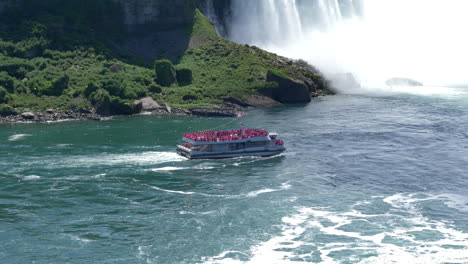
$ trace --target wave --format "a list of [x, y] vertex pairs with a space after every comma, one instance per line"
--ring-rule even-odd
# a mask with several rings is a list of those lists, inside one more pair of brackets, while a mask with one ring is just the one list
[[[345, 262], [364, 263], [468, 263], [468, 230], [463, 231], [451, 222], [432, 219], [426, 216], [421, 208], [429, 201], [446, 203], [461, 210], [466, 210], [466, 196], [450, 195], [431, 195], [416, 193], [418, 194], [397, 194], [387, 197], [375, 197], [370, 201], [357, 203], [350, 207], [348, 211], [334, 211], [329, 208], [322, 208], [304, 207], [296, 208], [296, 213], [282, 218], [281, 222], [282, 230], [280, 234], [251, 248], [247, 253], [242, 253], [251, 257], [248, 261], [240, 261], [238, 257], [230, 257], [227, 250], [215, 257], [206, 257], [202, 259], [203, 263], [301, 263], [305, 262], [324, 263], [341, 263]], [[371, 206], [375, 203], [382, 207], [388, 206], [385, 212], [370, 214], [364, 210], [364, 206]]]
[[10, 136], [8, 139], [8, 141], [19, 141], [25, 139], [27, 137], [33, 136], [30, 134], [17, 134]]
[[241, 196], [250, 197], [255, 197], [261, 194], [275, 192], [290, 189], [291, 187], [291, 186], [288, 181], [287, 183], [283, 183], [280, 188], [274, 189], [269, 188], [263, 189], [262, 189], [250, 192]]
[[230, 195], [208, 194], [204, 193], [189, 191], [184, 191], [172, 190], [166, 189], [151, 185], [149, 187], [156, 190], [169, 193], [187, 195], [196, 195], [208, 197], [226, 198], [229, 199], [250, 198], [256, 197], [261, 194], [275, 192], [289, 189], [292, 186], [287, 182], [282, 184], [279, 188], [275, 189], [267, 188], [253, 191], [246, 193], [234, 195]]

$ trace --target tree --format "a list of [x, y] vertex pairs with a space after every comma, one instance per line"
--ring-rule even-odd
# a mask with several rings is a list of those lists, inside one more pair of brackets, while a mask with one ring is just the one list
[[167, 87], [174, 83], [176, 79], [176, 74], [175, 69], [171, 61], [170, 61], [166, 59], [162, 60], [156, 60], [154, 65], [157, 78], [156, 80], [158, 84]]

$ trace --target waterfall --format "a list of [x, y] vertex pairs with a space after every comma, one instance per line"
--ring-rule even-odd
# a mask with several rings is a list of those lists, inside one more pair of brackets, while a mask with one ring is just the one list
[[202, 2], [202, 6], [204, 13], [208, 18], [209, 19], [210, 19], [214, 24], [216, 20], [217, 22], [217, 16], [215, 11], [214, 6], [213, 0], [206, 0]]
[[[300, 38], [303, 34], [302, 25], [297, 5], [295, 0], [260, 0], [256, 1], [248, 0], [237, 0], [232, 2], [233, 10], [231, 22], [228, 26], [228, 30], [231, 38], [235, 41], [242, 43], [250, 43], [263, 46], [269, 43], [280, 43], [284, 44], [296, 38]], [[251, 16], [257, 16], [254, 18]]]
[[465, 13], [468, 8], [468, 1], [463, 0], [299, 0], [236, 0], [231, 2], [231, 14], [227, 24], [228, 37], [234, 41], [258, 46], [285, 56], [304, 59], [317, 66], [323, 71], [330, 75], [341, 72], [351, 72], [363, 82], [372, 85], [382, 84], [387, 79], [394, 77], [404, 77], [413, 78], [424, 83], [436, 85], [461, 84], [468, 84], [468, 47], [468, 38], [464, 28], [468, 23], [468, 17]]
[[205, 0], [201, 1], [201, 7], [203, 12], [208, 18], [215, 26], [218, 35], [224, 36], [225, 32], [222, 24], [215, 9], [214, 0]]

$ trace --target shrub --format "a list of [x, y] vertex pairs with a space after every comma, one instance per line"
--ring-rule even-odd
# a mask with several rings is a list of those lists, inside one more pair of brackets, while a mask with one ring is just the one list
[[3, 86], [9, 93], [13, 93], [14, 91], [14, 79], [5, 72], [0, 72], [0, 86]]
[[85, 89], [84, 92], [85, 97], [89, 98], [92, 93], [99, 89], [99, 87], [96, 83], [92, 82], [90, 82]]
[[176, 76], [175, 69], [171, 61], [170, 61], [166, 59], [164, 60], [159, 60], [155, 61], [155, 66], [154, 64], [158, 84], [162, 85], [167, 87], [174, 83], [176, 79]]
[[184, 101], [191, 101], [199, 99], [197, 97], [197, 96], [190, 94], [188, 95], [184, 95], [183, 98]]
[[7, 93], [8, 94], [6, 89], [4, 87], [0, 86], [0, 103], [2, 103], [6, 102], [7, 97]]
[[109, 92], [103, 89], [99, 89], [95, 91], [88, 97], [93, 105], [101, 107], [102, 106], [107, 106], [109, 105], [111, 100]]
[[53, 96], [60, 96], [67, 87], [68, 89], [69, 80], [70, 80], [68, 75], [63, 74], [57, 78], [56, 78], [51, 82], [46, 84], [46, 86], [39, 90], [40, 94], [44, 95]]
[[[35, 66], [29, 62], [25, 60], [16, 58], [10, 58], [6, 57], [8, 58], [1, 58], [0, 61], [0, 71], [4, 71], [8, 73], [11, 76], [21, 79], [25, 77], [24, 72], [25, 71], [31, 71], [35, 69]], [[24, 68], [19, 72], [17, 71], [21, 68]]]
[[16, 94], [24, 94], [28, 92], [28, 89], [22, 81], [15, 80], [14, 90]]
[[123, 87], [120, 94], [120, 97], [124, 99], [137, 99], [138, 97], [138, 95], [135, 89], [133, 89], [133, 87], [129, 85], [127, 85]]
[[178, 83], [182, 86], [189, 85], [191, 84], [193, 79], [192, 74], [192, 70], [188, 68], [181, 68], [176, 70], [176, 74]]
[[151, 93], [155, 93], [158, 94], [162, 92], [162, 87], [159, 85], [155, 84], [151, 84], [148, 88], [148, 89]]
[[116, 96], [120, 96], [121, 92], [122, 92], [123, 86], [124, 84], [122, 80], [120, 80], [113, 78], [106, 78], [108, 79], [104, 79], [101, 83], [101, 87], [107, 91], [108, 91], [110, 95]]
[[0, 116], [6, 116], [15, 115], [19, 113], [12, 107], [8, 105], [2, 104], [0, 104]]

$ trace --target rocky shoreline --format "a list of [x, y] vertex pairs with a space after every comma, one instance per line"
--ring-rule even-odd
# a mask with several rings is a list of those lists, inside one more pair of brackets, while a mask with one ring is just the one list
[[[0, 124], [19, 123], [45, 123], [67, 121], [91, 120], [96, 121], [103, 121], [111, 119], [113, 116], [108, 116], [100, 115], [92, 111], [78, 111], [66, 110], [64, 111], [50, 109], [44, 112], [25, 112], [20, 114], [7, 116], [0, 116]], [[131, 116], [146, 115], [162, 115], [185, 116], [210, 117], [225, 118], [236, 117], [241, 109], [240, 107], [232, 105], [221, 105], [211, 109], [184, 109], [172, 108], [166, 105], [164, 108], [150, 109], [144, 109], [139, 113], [134, 114]]]

